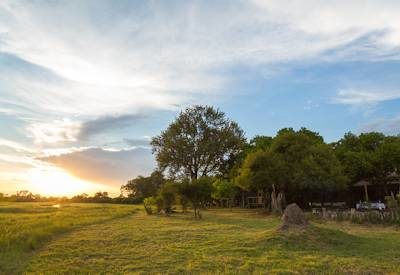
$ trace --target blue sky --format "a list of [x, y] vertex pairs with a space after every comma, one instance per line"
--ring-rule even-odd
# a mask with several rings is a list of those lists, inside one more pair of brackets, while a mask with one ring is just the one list
[[249, 139], [256, 134], [273, 135], [283, 127], [306, 127], [321, 133], [328, 142], [337, 140], [347, 132], [381, 131], [390, 134], [400, 134], [400, 3], [395, 1], [287, 1], [284, 5], [277, 1], [35, 1], [4, 0], [0, 4], [0, 192], [11, 193], [23, 189], [49, 194], [68, 194], [105, 190], [115, 193], [126, 180], [140, 174], [147, 175], [155, 165], [147, 141], [166, 127], [181, 109], [194, 104], [206, 104], [218, 107], [239, 123]]

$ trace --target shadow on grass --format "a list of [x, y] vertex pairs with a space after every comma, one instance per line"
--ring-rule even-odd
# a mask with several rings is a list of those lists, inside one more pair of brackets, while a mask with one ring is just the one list
[[379, 238], [363, 234], [359, 235], [350, 234], [337, 229], [332, 229], [322, 228], [312, 225], [309, 229], [297, 232], [287, 232], [271, 231], [267, 237], [253, 245], [260, 245], [266, 249], [273, 247], [286, 251], [295, 253], [308, 254], [319, 253], [317, 254], [343, 258], [361, 258], [367, 261], [383, 261], [400, 259], [400, 243], [398, 239], [392, 238], [389, 234], [384, 234]]

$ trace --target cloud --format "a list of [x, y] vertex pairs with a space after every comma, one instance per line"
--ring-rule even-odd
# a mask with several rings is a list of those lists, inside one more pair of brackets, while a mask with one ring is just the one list
[[127, 115], [122, 115], [105, 116], [82, 122], [76, 121], [72, 121], [66, 118], [62, 120], [57, 120], [47, 123], [48, 122], [40, 123], [32, 123], [27, 129], [31, 134], [34, 139], [35, 143], [41, 144], [45, 143], [50, 144], [55, 143], [57, 144], [74, 142], [82, 140], [87, 140], [93, 136], [98, 134], [107, 132], [108, 131], [122, 129], [134, 125], [134, 122], [144, 118], [144, 115], [125, 114]]
[[359, 132], [382, 132], [386, 134], [393, 135], [399, 135], [400, 133], [400, 117], [397, 117], [393, 118], [383, 118], [377, 119], [361, 126], [359, 130]]
[[133, 125], [135, 121], [142, 119], [145, 116], [141, 115], [127, 114], [129, 115], [111, 116], [107, 116], [84, 122], [80, 127], [79, 138], [86, 139], [91, 136], [102, 132], [124, 128]]
[[[15, 100], [42, 110], [63, 112], [67, 115], [87, 113], [96, 116], [109, 115], [118, 110], [125, 114], [146, 107], [167, 108], [190, 101], [197, 95], [221, 92], [232, 80], [231, 76], [216, 72], [220, 69], [235, 65], [255, 66], [317, 58], [332, 50], [345, 47], [357, 40], [359, 45], [343, 57], [356, 56], [361, 59], [375, 55], [384, 56], [400, 46], [400, 24], [398, 15], [400, 4], [393, 1], [356, 1], [339, 3], [328, 1], [290, 1], [283, 6], [280, 1], [262, 1], [226, 3], [178, 2], [158, 3], [122, 1], [117, 5], [110, 1], [74, 1], [52, 2], [2, 1], [0, 8], [0, 50], [14, 57], [15, 66], [12, 86]], [[23, 76], [35, 70], [36, 82], [26, 81]], [[362, 43], [366, 44], [372, 53], [361, 54], [356, 50], [362, 47]], [[366, 36], [370, 38], [366, 41], [359, 39]], [[26, 68], [16, 73], [22, 67]]]
[[40, 160], [53, 164], [67, 171], [74, 176], [86, 180], [114, 186], [118, 187], [123, 184], [129, 179], [138, 176], [139, 174], [146, 175], [150, 173], [154, 166], [154, 160], [150, 150], [142, 148], [115, 151], [113, 150], [107, 150], [100, 148], [89, 148], [91, 149], [77, 151], [70, 153], [40, 158]]
[[339, 90], [337, 94], [332, 100], [333, 103], [348, 105], [360, 106], [364, 106], [368, 107], [369, 106], [374, 105], [380, 102], [397, 99], [400, 98], [400, 90], [396, 91], [390, 90], [385, 90], [381, 91], [377, 90], [369, 90], [347, 89]]
[[317, 108], [321, 107], [320, 106], [319, 103], [314, 102], [314, 101], [310, 99], [308, 100], [307, 100], [306, 104], [303, 108], [304, 110], [309, 111], [312, 109]]
[[77, 136], [80, 132], [81, 127], [79, 123], [72, 121], [68, 119], [61, 120], [57, 120], [50, 123], [34, 123], [29, 126], [28, 130], [32, 135], [34, 139], [35, 143], [51, 143], [72, 142], [77, 141]]
[[148, 147], [150, 144], [150, 137], [145, 137], [141, 138], [125, 138], [124, 141], [131, 146], [140, 147]]
[[23, 144], [13, 141], [5, 139], [0, 138], [0, 147], [7, 147], [17, 152], [35, 153], [38, 151], [27, 146]]
[[[206, 96], [225, 93], [237, 76], [226, 73], [231, 66], [246, 66], [268, 71], [265, 67], [271, 66], [271, 70], [278, 64], [302, 61], [311, 59], [346, 60], [353, 58], [368, 60], [376, 58], [399, 59], [400, 35], [399, 3], [392, 1], [353, 1], [349, 2], [317, 1], [289, 1], [284, 5], [279, 1], [222, 2], [212, 3], [194, 1], [148, 2], [119, 1], [118, 5], [110, 1], [6, 1], [0, 3], [0, 90], [3, 94], [0, 105], [11, 104], [19, 107], [20, 117], [32, 124], [30, 129], [40, 132], [32, 137], [42, 142], [75, 141], [67, 130], [59, 129], [52, 133], [42, 133], [41, 127], [53, 121], [60, 125], [62, 120], [78, 121], [85, 128], [85, 121], [102, 124], [102, 119], [118, 114], [139, 114], [150, 108], [154, 110], [174, 110], [177, 106], [195, 101]], [[345, 97], [341, 102], [354, 102], [354, 98]], [[89, 132], [97, 126], [86, 125]]]

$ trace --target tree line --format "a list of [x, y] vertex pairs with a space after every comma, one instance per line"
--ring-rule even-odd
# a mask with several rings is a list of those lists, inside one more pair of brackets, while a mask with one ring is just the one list
[[85, 194], [78, 195], [71, 198], [46, 198], [23, 191], [11, 196], [0, 195], [0, 200], [23, 201], [44, 201], [54, 199], [75, 202], [144, 203], [147, 211], [169, 213], [173, 211], [172, 206], [177, 203], [181, 204], [183, 210], [192, 207], [197, 218], [201, 216], [199, 210], [209, 205], [231, 206], [235, 203], [245, 207], [245, 196], [252, 193], [259, 193], [264, 199], [264, 208], [280, 212], [287, 203], [295, 202], [302, 206], [306, 206], [308, 202], [341, 201], [354, 202], [353, 185], [361, 180], [375, 186], [375, 197], [383, 198], [399, 191], [394, 190], [392, 183], [399, 180], [400, 162], [400, 136], [389, 136], [375, 132], [357, 134], [347, 133], [338, 142], [328, 143], [318, 133], [305, 128], [296, 130], [292, 128], [282, 128], [274, 137], [259, 135], [247, 141], [243, 131], [237, 123], [226, 117], [225, 113], [210, 106], [192, 106], [183, 110], [167, 128], [151, 140], [151, 146], [158, 165], [150, 176], [138, 176], [121, 186], [121, 196], [111, 199], [107, 192], [98, 192], [92, 196]]
[[388, 184], [397, 177], [400, 166], [400, 136], [389, 136], [375, 132], [358, 134], [346, 133], [338, 142], [326, 143], [321, 135], [304, 127], [298, 130], [291, 128], [280, 129], [275, 137], [259, 135], [246, 142], [244, 133], [237, 123], [231, 120], [221, 111], [209, 106], [194, 106], [186, 109], [180, 113], [168, 128], [152, 139], [151, 143], [158, 165], [155, 171], [148, 177], [137, 177], [121, 188], [127, 197], [133, 197], [143, 199], [149, 212], [153, 212], [152, 205], [159, 212], [171, 213], [173, 203], [180, 202], [184, 210], [189, 204], [194, 210], [195, 216], [200, 216], [198, 210], [207, 205], [224, 203], [231, 204], [234, 198], [250, 192], [260, 192], [265, 199], [265, 207], [278, 212], [288, 203], [294, 202], [303, 205], [311, 201], [322, 201], [331, 199], [350, 200], [352, 185], [358, 181], [364, 180], [379, 187], [382, 197], [389, 195]]
[[84, 193], [69, 198], [65, 196], [60, 197], [58, 196], [45, 196], [38, 194], [34, 194], [27, 190], [17, 191], [15, 194], [8, 195], [0, 192], [0, 202], [41, 202], [74, 203], [74, 202], [81, 203], [107, 203], [130, 204], [137, 204], [142, 203], [143, 199], [139, 197], [132, 196], [128, 197], [121, 194], [120, 196], [114, 197], [110, 197], [108, 192], [101, 191], [95, 192], [92, 196], [88, 194]]

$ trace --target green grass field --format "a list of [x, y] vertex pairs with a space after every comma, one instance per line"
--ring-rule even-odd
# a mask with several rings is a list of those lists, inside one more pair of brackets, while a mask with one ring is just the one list
[[369, 226], [354, 225], [347, 223], [326, 223], [314, 224], [307, 232], [281, 233], [275, 229], [279, 224], [279, 218], [256, 213], [256, 211], [236, 209], [231, 211], [224, 209], [203, 211], [203, 220], [194, 220], [190, 213], [185, 214], [177, 213], [170, 217], [158, 216], [147, 216], [140, 206], [88, 204], [70, 204], [55, 208], [48, 204], [20, 203], [6, 204], [0, 205], [0, 273], [9, 274], [26, 272], [65, 273], [190, 273], [280, 273], [284, 274], [297, 273], [358, 273], [363, 274], [400, 273], [400, 229], [393, 227]]

